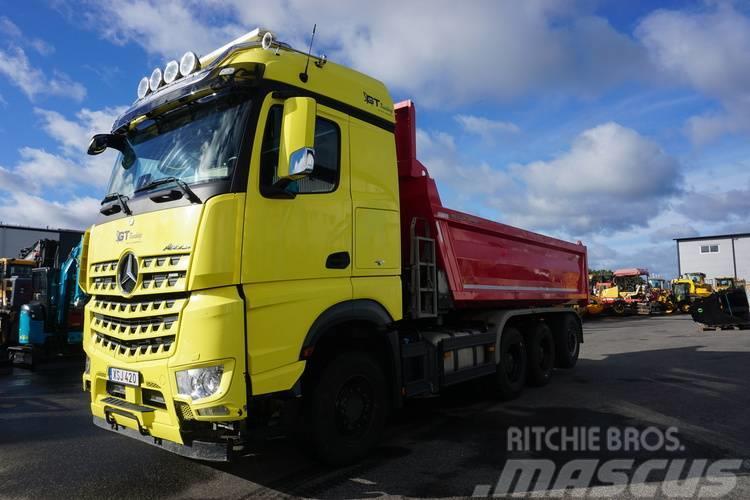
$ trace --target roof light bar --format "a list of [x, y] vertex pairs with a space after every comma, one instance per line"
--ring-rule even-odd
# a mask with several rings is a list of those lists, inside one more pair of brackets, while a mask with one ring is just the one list
[[176, 60], [172, 60], [167, 63], [164, 72], [164, 83], [169, 84], [176, 80], [179, 76], [179, 64]]
[[182, 76], [187, 76], [195, 71], [200, 68], [200, 62], [198, 57], [193, 51], [187, 51], [182, 57], [180, 61], [179, 67], [179, 71]]
[[149, 90], [149, 77], [145, 76], [140, 80], [138, 85], [137, 92], [138, 99], [142, 99], [148, 94]]
[[149, 87], [152, 92], [156, 91], [161, 85], [163, 81], [163, 77], [161, 68], [156, 67], [152, 72], [149, 81]]
[[267, 50], [273, 47], [279, 47], [280, 43], [276, 41], [275, 36], [268, 30], [256, 28], [223, 46], [200, 58], [194, 51], [187, 51], [178, 61], [172, 60], [167, 63], [164, 69], [155, 68], [150, 75], [142, 78], [139, 83], [137, 93], [138, 99], [144, 99], [149, 93], [157, 91], [162, 86], [171, 84], [182, 78], [195, 73], [203, 67], [214, 63], [216, 59], [235, 47], [253, 42], [260, 43], [262, 48]]

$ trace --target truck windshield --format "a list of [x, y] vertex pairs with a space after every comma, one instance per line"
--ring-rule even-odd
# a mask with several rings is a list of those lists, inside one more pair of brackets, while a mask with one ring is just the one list
[[108, 192], [132, 197], [136, 190], [164, 178], [175, 178], [190, 185], [229, 179], [233, 172], [237, 161], [247, 115], [251, 102], [246, 93], [218, 97], [213, 95], [137, 124], [127, 133], [127, 140], [135, 155], [135, 160], [129, 168], [122, 167], [122, 154], [118, 155], [109, 184]]

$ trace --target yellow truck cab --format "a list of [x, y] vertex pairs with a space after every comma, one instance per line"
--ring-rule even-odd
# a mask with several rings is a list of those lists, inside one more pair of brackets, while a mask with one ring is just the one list
[[[570, 305], [587, 303], [586, 248], [442, 208], [433, 181], [414, 156], [415, 132], [413, 109], [409, 102], [396, 110], [383, 83], [320, 57], [310, 57], [277, 40], [271, 32], [258, 29], [201, 58], [191, 52], [140, 80], [136, 102], [117, 119], [110, 133], [93, 136], [88, 154], [119, 150], [98, 221], [84, 235], [80, 272], [81, 287], [91, 296], [85, 310], [84, 343], [87, 359], [83, 381], [96, 425], [186, 456], [209, 460], [226, 460], [245, 446], [249, 436], [288, 414], [319, 456], [332, 463], [349, 462], [364, 453], [376, 440], [389, 409], [400, 407], [404, 398], [436, 393], [444, 386], [495, 373], [504, 396], [517, 396], [528, 377], [540, 385], [547, 382], [554, 366], [572, 368], [582, 339], [580, 320]], [[544, 275], [522, 270], [532, 258], [555, 258]], [[488, 250], [504, 254], [507, 267], [493, 254], [478, 260], [467, 255]], [[470, 275], [461, 273], [468, 261], [475, 262]], [[527, 358], [523, 334], [533, 343]], [[531, 279], [498, 274], [520, 272]], [[407, 200], [411, 211], [404, 211], [399, 200]]]

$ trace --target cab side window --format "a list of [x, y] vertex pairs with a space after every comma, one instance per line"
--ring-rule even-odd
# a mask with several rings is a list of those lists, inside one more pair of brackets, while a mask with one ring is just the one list
[[[329, 193], [336, 190], [339, 181], [340, 171], [340, 131], [338, 126], [331, 121], [317, 116], [314, 142], [315, 156], [315, 164], [312, 174], [306, 178], [291, 182], [284, 190], [290, 193], [299, 194]], [[266, 124], [261, 148], [260, 169], [260, 191], [265, 196], [272, 196], [276, 194], [274, 186], [278, 180], [276, 173], [279, 157], [279, 145], [280, 141], [283, 106], [276, 105], [270, 108]]]

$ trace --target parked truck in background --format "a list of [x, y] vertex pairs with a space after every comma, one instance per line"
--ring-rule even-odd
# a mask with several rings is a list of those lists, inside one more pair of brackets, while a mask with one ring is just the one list
[[30, 300], [32, 296], [31, 280], [32, 272], [36, 265], [36, 261], [16, 258], [0, 258], [0, 348], [11, 346], [17, 342], [18, 324], [18, 313], [22, 305]]
[[88, 152], [94, 155], [109, 147], [120, 151], [98, 221], [84, 236], [80, 282], [91, 298], [85, 309], [83, 342], [89, 359], [83, 378], [95, 424], [186, 456], [209, 460], [228, 460], [271, 423], [283, 421], [322, 458], [332, 463], [348, 463], [365, 453], [378, 439], [388, 413], [410, 398], [436, 394], [446, 387], [476, 378], [493, 378], [500, 397], [516, 397], [526, 384], [544, 385], [556, 367], [574, 367], [582, 339], [581, 321], [572, 306], [585, 306], [588, 298], [586, 247], [444, 208], [434, 181], [416, 157], [415, 109], [411, 101], [394, 105], [384, 84], [353, 70], [297, 51], [264, 30], [256, 30], [203, 57], [190, 53], [141, 81], [136, 102], [116, 120], [111, 133], [94, 136]]
[[14, 364], [33, 367], [41, 359], [59, 355], [81, 355], [83, 308], [86, 298], [79, 286], [78, 274], [81, 243], [71, 251], [59, 267], [39, 267], [32, 270], [31, 286], [33, 299], [20, 307], [18, 326], [18, 345], [8, 347], [9, 357]]

